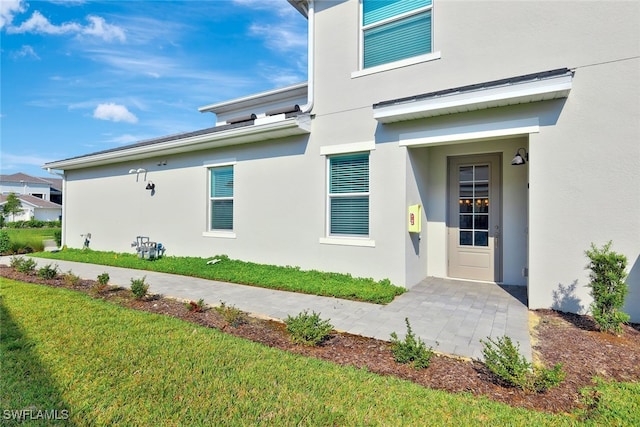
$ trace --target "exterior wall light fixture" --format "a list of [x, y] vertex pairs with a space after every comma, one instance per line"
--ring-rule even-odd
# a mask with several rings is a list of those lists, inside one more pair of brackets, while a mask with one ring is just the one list
[[147, 190], [151, 190], [151, 191], [155, 190], [155, 184], [153, 182], [149, 181], [146, 186], [145, 189]]
[[[511, 165], [524, 165], [529, 159], [528, 154], [525, 148], [518, 148], [514, 157], [511, 162]], [[522, 150], [522, 155], [521, 153]]]

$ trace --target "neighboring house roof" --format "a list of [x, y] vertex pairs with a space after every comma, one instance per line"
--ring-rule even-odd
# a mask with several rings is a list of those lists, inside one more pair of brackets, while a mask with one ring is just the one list
[[[62, 205], [49, 201], [41, 199], [37, 197], [29, 195], [16, 195], [21, 202], [32, 206], [36, 208], [53, 209], [62, 209]], [[4, 195], [0, 195], [0, 205], [6, 203], [8, 196]]]
[[43, 178], [36, 177], [22, 173], [17, 173], [13, 174], [7, 175], [4, 174], [0, 175], [0, 182], [26, 183], [31, 184], [40, 184], [49, 185], [53, 184], [50, 181]]
[[401, 121], [476, 110], [567, 97], [570, 90], [573, 72], [567, 68], [558, 69], [458, 87], [402, 98], [383, 101], [373, 105], [375, 119], [383, 123]]
[[46, 178], [45, 180], [51, 183], [51, 189], [54, 190], [61, 192], [63, 187], [63, 180], [60, 178], [50, 178], [52, 179]]
[[30, 184], [47, 185], [53, 190], [60, 192], [62, 191], [62, 178], [49, 178], [37, 177], [22, 173], [16, 173], [14, 174], [0, 174], [0, 183], [4, 182], [7, 183], [23, 183]]

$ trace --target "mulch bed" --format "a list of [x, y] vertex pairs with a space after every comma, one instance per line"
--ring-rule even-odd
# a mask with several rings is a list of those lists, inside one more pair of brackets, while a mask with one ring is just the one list
[[[368, 370], [383, 375], [389, 375], [405, 379], [427, 387], [455, 393], [466, 392], [518, 407], [550, 412], [570, 412], [581, 407], [580, 389], [592, 385], [595, 376], [608, 380], [623, 381], [640, 381], [640, 325], [625, 325], [623, 334], [619, 336], [599, 332], [591, 317], [546, 310], [532, 311], [532, 343], [535, 356], [548, 367], [561, 362], [566, 373], [565, 381], [557, 387], [542, 393], [527, 392], [501, 384], [480, 362], [439, 355], [433, 357], [428, 369], [416, 370], [411, 366], [396, 363], [390, 350], [390, 342], [343, 333], [335, 333], [321, 346], [309, 347], [291, 343], [283, 323], [249, 316], [246, 322], [236, 327], [230, 326], [216, 310], [208, 309], [202, 312], [188, 311], [184, 302], [155, 295], [149, 296], [142, 300], [133, 299], [129, 290], [111, 287], [97, 294], [91, 291], [94, 281], [83, 280], [75, 286], [66, 286], [62, 279], [43, 280], [34, 275], [19, 273], [7, 266], [0, 266], [0, 276], [26, 282], [37, 283], [76, 290], [135, 309], [172, 316], [207, 327], [216, 328], [224, 332], [286, 351]], [[398, 331], [402, 339], [404, 331]]]

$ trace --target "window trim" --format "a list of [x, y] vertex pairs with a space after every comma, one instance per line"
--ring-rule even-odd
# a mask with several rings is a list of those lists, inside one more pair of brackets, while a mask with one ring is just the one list
[[230, 200], [234, 201], [234, 208], [235, 206], [236, 193], [235, 178], [237, 160], [227, 160], [215, 163], [211, 162], [204, 162], [203, 165], [206, 171], [207, 185], [206, 184], [207, 192], [207, 210], [206, 219], [207, 223], [205, 229], [202, 234], [203, 237], [234, 238], [236, 238], [235, 227], [236, 227], [235, 218], [235, 208], [233, 211], [233, 229], [229, 230], [217, 229], [211, 229], [211, 222], [212, 221], [211, 214], [211, 203], [214, 199], [211, 195], [211, 178], [213, 169], [230, 166], [233, 168], [234, 178], [234, 195], [231, 197], [217, 198], [220, 199]]
[[[434, 0], [428, 5], [391, 17], [382, 20], [371, 24], [363, 25], [364, 19], [364, 0], [359, 0], [359, 24], [358, 49], [359, 53], [358, 64], [358, 70], [351, 73], [351, 78], [355, 78], [371, 74], [434, 60], [441, 58], [441, 53], [435, 50], [433, 38], [434, 32]], [[418, 14], [427, 12], [431, 11], [431, 52], [425, 54], [399, 60], [367, 68], [364, 67], [364, 35], [365, 31], [374, 28], [405, 19]]]
[[[321, 147], [321, 152], [325, 159], [326, 176], [325, 179], [325, 235], [318, 240], [320, 244], [340, 245], [349, 246], [375, 247], [375, 241], [371, 237], [371, 209], [369, 209], [368, 223], [369, 233], [367, 236], [331, 234], [331, 203], [330, 182], [331, 158], [346, 155], [366, 154], [369, 159], [368, 165], [369, 179], [369, 191], [360, 193], [342, 193], [338, 196], [346, 197], [352, 195], [367, 197], [369, 202], [369, 206], [371, 206], [371, 151], [376, 148], [374, 141], [342, 145]], [[345, 151], [343, 146], [349, 146], [360, 149], [353, 151]], [[366, 148], [373, 146], [370, 150]]]

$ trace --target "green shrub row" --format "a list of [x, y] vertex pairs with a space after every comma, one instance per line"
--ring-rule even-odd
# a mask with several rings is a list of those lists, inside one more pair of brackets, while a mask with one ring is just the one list
[[57, 220], [51, 221], [45, 221], [32, 219], [30, 220], [22, 220], [18, 221], [6, 222], [4, 224], [5, 227], [10, 228], [61, 228], [61, 221]]

